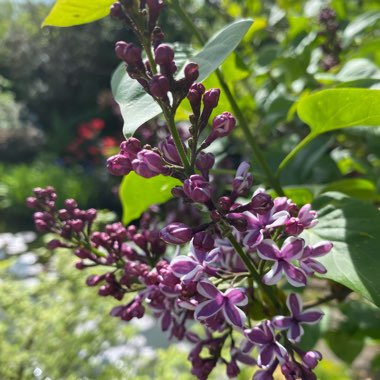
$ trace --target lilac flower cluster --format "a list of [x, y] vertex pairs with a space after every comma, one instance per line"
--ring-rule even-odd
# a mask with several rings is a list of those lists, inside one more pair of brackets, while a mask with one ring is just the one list
[[[160, 174], [180, 179], [183, 184], [172, 189], [172, 193], [179, 203], [202, 210], [204, 214], [203, 222], [184, 223], [183, 215], [179, 214], [162, 225], [147, 214], [140, 219], [138, 228], [133, 225], [126, 227], [119, 223], [108, 225], [101, 231], [93, 231], [96, 210], [80, 210], [74, 200], [65, 200], [65, 209], [56, 209], [56, 192], [51, 188], [35, 190], [35, 197], [28, 198], [27, 204], [36, 210], [34, 217], [39, 232], [54, 232], [60, 236], [48, 244], [52, 248], [65, 247], [73, 250], [79, 260], [76, 265], [79, 270], [99, 265], [107, 269], [100, 275], [90, 275], [87, 279], [87, 286], [98, 286], [99, 296], [112, 296], [121, 302], [128, 293], [135, 294], [129, 301], [112, 308], [111, 315], [126, 321], [143, 316], [148, 308], [159, 321], [162, 329], [171, 337], [189, 342], [194, 345], [189, 355], [193, 373], [199, 380], [206, 379], [218, 363], [224, 363], [229, 378], [236, 377], [240, 373], [239, 363], [258, 367], [253, 380], [271, 380], [278, 365], [286, 379], [317, 379], [313, 371], [322, 356], [318, 351], [303, 351], [298, 345], [304, 333], [302, 325], [318, 323], [324, 313], [303, 306], [300, 296], [294, 293], [285, 296], [283, 286], [287, 283], [294, 287], [305, 287], [309, 277], [316, 272], [322, 274], [327, 271], [317, 259], [332, 250], [332, 243], [323, 241], [313, 245], [307, 244], [300, 234], [317, 225], [317, 214], [308, 203], [300, 208], [287, 197], [273, 198], [260, 187], [250, 195], [253, 181], [249, 163], [242, 161], [226, 189], [216, 189], [213, 170], [215, 163], [214, 155], [205, 151], [216, 139], [228, 136], [237, 124], [236, 119], [227, 111], [210, 119], [219, 101], [220, 89], [207, 89], [196, 81], [199, 74], [197, 64], [189, 63], [185, 66], [183, 79], [176, 78], [175, 53], [169, 45], [162, 43], [164, 35], [156, 23], [163, 4], [162, 0], [138, 1], [121, 0], [112, 6], [111, 14], [126, 24], [136, 35], [148, 58], [144, 63], [141, 47], [121, 41], [116, 44], [116, 55], [126, 63], [126, 70], [160, 106], [166, 119], [169, 133], [156, 147], [144, 146], [134, 137], [127, 138], [120, 146], [120, 152], [107, 160], [109, 173], [120, 177], [133, 171], [147, 179]], [[192, 110], [188, 134], [182, 139], [174, 122], [174, 116], [179, 104], [187, 97]], [[194, 320], [203, 325], [203, 333], [196, 334], [191, 329]], [[167, 246], [176, 245], [174, 254]]]

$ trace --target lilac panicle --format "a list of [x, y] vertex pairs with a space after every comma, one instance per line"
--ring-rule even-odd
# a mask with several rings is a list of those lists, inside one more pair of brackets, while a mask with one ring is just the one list
[[314, 324], [320, 321], [323, 316], [322, 312], [318, 310], [310, 309], [306, 311], [302, 311], [303, 305], [300, 296], [292, 292], [287, 299], [287, 306], [292, 316], [287, 317], [281, 316], [277, 316], [273, 318], [272, 322], [275, 328], [282, 330], [288, 330], [287, 336], [290, 341], [297, 344], [304, 333], [304, 331], [301, 325], [304, 324]]

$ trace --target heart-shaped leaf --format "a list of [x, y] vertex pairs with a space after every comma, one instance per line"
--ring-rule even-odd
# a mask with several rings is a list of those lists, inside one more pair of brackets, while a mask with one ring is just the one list
[[[193, 62], [198, 63], [200, 74], [198, 81], [203, 81], [222, 64], [225, 59], [233, 52], [249, 29], [254, 20], [249, 19], [242, 19], [227, 26], [216, 34], [209, 40], [201, 51], [194, 55], [189, 54], [190, 49], [177, 51], [175, 46], [175, 58], [179, 73], [178, 76], [181, 76], [182, 68], [187, 60]], [[124, 122], [123, 131], [125, 135], [130, 135], [134, 133], [139, 126], [161, 113], [161, 109], [150, 95], [146, 94], [142, 87], [134, 80], [129, 77], [123, 66], [119, 66], [112, 77], [111, 84], [113, 94], [120, 107]]]
[[314, 228], [304, 231], [303, 236], [309, 243], [316, 243], [322, 240], [329, 240], [333, 242], [334, 246], [331, 252], [319, 260], [329, 271], [323, 276], [346, 286], [369, 300], [380, 307], [380, 277], [379, 273], [380, 263], [380, 212], [372, 204], [363, 202], [349, 197], [341, 193], [331, 192], [323, 195], [312, 203], [318, 214], [319, 223]]
[[313, 139], [321, 134], [331, 131], [348, 127], [364, 125], [365, 126], [380, 126], [380, 90], [356, 88], [340, 88], [334, 89], [322, 90], [299, 100], [297, 107], [298, 115], [302, 121], [309, 125], [311, 131], [285, 158], [281, 163], [279, 167], [280, 172], [296, 154]]
[[49, 14], [43, 22], [42, 26], [48, 26], [67, 27], [89, 23], [107, 16], [110, 11], [110, 7], [114, 2], [114, 0], [71, 0], [57, 0]]
[[125, 225], [129, 224], [132, 220], [136, 219], [151, 206], [155, 204], [160, 204], [165, 202], [172, 198], [171, 189], [176, 186], [181, 185], [181, 182], [177, 179], [161, 175], [156, 176], [148, 179], [137, 175], [135, 172], [131, 172], [123, 178], [119, 193], [123, 209], [123, 215], [122, 220]]

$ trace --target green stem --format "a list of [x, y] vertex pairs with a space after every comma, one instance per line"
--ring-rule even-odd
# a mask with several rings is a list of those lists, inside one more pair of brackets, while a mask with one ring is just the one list
[[192, 169], [188, 158], [184, 148], [182, 142], [175, 124], [174, 118], [172, 114], [167, 110], [165, 106], [162, 107], [165, 118], [168, 124], [169, 129], [172, 136], [178, 152], [180, 156], [183, 165], [187, 174], [192, 174]]
[[294, 158], [296, 154], [306, 146], [309, 142], [315, 138], [314, 134], [309, 134], [285, 157], [279, 166], [277, 173], [277, 177], [278, 176], [288, 163]]
[[154, 60], [151, 48], [149, 43], [143, 45], [145, 52], [146, 52], [153, 75], [156, 74], [157, 74], [157, 69], [156, 64]]
[[263, 283], [260, 275], [254, 266], [251, 260], [244, 251], [239, 243], [233, 235], [232, 232], [228, 232], [226, 235], [232, 245], [237, 253], [244, 263], [249, 271], [252, 277], [265, 294], [266, 294], [276, 308], [279, 308], [279, 303], [272, 290], [272, 288], [264, 284]]
[[[216, 69], [216, 73], [218, 80], [222, 89], [226, 95], [234, 113], [253, 152], [255, 158], [265, 172], [268, 182], [280, 197], [285, 195], [285, 194], [277, 177], [272, 172], [261, 151], [261, 150], [256, 142], [255, 138], [250, 129], [246, 119], [224, 79], [223, 75], [220, 69]], [[173, 7], [185, 24], [192, 32], [200, 44], [204, 45], [206, 41], [205, 39], [189, 17], [183, 10], [177, 0], [170, 0]]]

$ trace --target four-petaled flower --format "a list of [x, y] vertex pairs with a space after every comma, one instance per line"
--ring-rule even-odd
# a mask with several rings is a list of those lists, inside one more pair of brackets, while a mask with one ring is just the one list
[[306, 246], [303, 252], [302, 256], [299, 261], [301, 267], [308, 276], [313, 275], [315, 271], [324, 275], [327, 271], [325, 267], [322, 264], [315, 260], [315, 258], [323, 256], [330, 252], [333, 246], [332, 242], [327, 241], [323, 241], [313, 246]]
[[223, 293], [215, 287], [211, 282], [201, 281], [197, 284], [197, 292], [209, 300], [202, 302], [196, 307], [194, 316], [198, 320], [203, 321], [209, 319], [221, 311], [228, 323], [239, 328], [243, 327], [246, 317], [243, 311], [236, 306], [244, 306], [249, 302], [243, 290], [238, 288], [232, 288]]
[[263, 282], [268, 285], [275, 285], [281, 278], [283, 273], [284, 273], [289, 283], [296, 287], [306, 286], [307, 278], [304, 272], [300, 269], [294, 266], [291, 261], [296, 260], [301, 258], [304, 250], [304, 240], [293, 236], [286, 239], [283, 244], [281, 250], [277, 247], [276, 243], [269, 239], [265, 239], [257, 248], [258, 255], [261, 259], [275, 262], [272, 268], [263, 278]]
[[290, 341], [294, 343], [299, 343], [301, 336], [305, 333], [301, 325], [304, 324], [314, 324], [320, 321], [324, 314], [320, 310], [311, 309], [306, 311], [302, 311], [303, 306], [301, 298], [295, 293], [291, 293], [287, 299], [287, 306], [292, 316], [277, 316], [273, 318], [272, 322], [274, 327], [280, 330], [288, 330], [287, 336]]
[[267, 320], [259, 325], [251, 329], [244, 330], [244, 333], [250, 344], [257, 346], [259, 351], [257, 362], [258, 366], [262, 368], [268, 368], [273, 362], [277, 358], [281, 364], [288, 359], [288, 354], [286, 349], [277, 341], [275, 333], [272, 326], [271, 321]]

